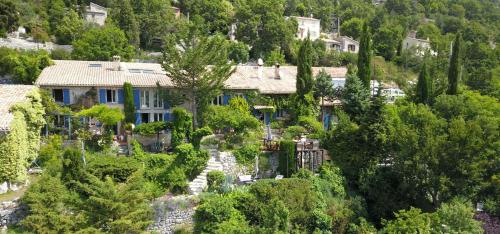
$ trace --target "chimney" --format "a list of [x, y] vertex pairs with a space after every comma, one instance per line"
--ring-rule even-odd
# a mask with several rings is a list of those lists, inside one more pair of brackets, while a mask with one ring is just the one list
[[121, 60], [120, 56], [116, 55], [112, 57], [113, 61], [113, 70], [116, 71], [120, 71], [121, 69], [120, 62], [121, 64], [120, 60]]
[[275, 73], [275, 79], [281, 79], [280, 69], [280, 65], [277, 61], [275, 64], [275, 69], [274, 67]]
[[261, 79], [263, 78], [263, 67], [264, 63], [262, 59], [260, 58], [259, 58], [257, 63], [258, 65], [258, 78]]

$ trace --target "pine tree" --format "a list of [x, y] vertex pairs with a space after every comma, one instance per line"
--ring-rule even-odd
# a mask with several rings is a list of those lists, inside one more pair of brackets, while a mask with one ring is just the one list
[[353, 74], [348, 74], [346, 80], [346, 81], [341, 100], [344, 111], [354, 120], [357, 122], [359, 122], [369, 106], [370, 102], [369, 103], [370, 95], [368, 89], [366, 89], [361, 81], [357, 76]]
[[449, 69], [448, 76], [448, 87], [447, 94], [452, 95], [453, 95], [457, 94], [458, 90], [458, 85], [460, 73], [461, 65], [460, 57], [461, 51], [461, 40], [462, 40], [460, 32], [458, 32], [454, 41], [453, 45], [452, 56], [451, 56]]
[[371, 49], [370, 34], [367, 23], [366, 22], [363, 24], [363, 28], [360, 42], [360, 46], [358, 54], [358, 72], [357, 74], [359, 78], [363, 82], [364, 86], [368, 88], [370, 87], [371, 73]]
[[429, 70], [427, 66], [427, 61], [424, 61], [418, 78], [416, 89], [416, 102], [418, 103], [429, 104], [431, 92], [431, 84]]
[[313, 84], [312, 69], [312, 55], [313, 51], [311, 42], [309, 37], [303, 41], [299, 50], [298, 56], [297, 75], [296, 83], [297, 93], [298, 96], [304, 96], [312, 92], [314, 83]]
[[125, 82], [123, 86], [124, 96], [124, 106], [125, 122], [130, 123], [135, 123], [135, 109], [133, 93], [133, 88], [131, 84], [127, 82]]

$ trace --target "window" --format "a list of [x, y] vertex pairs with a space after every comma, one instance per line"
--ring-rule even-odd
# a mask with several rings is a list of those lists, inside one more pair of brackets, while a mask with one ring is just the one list
[[141, 93], [141, 107], [144, 107], [149, 108], [150, 106], [150, 92], [146, 90], [142, 90]]
[[64, 98], [63, 91], [62, 89], [53, 89], [52, 92], [53, 97], [56, 102], [64, 102]]
[[163, 100], [161, 94], [161, 92], [152, 92], [152, 96], [153, 106], [155, 108], [163, 108]]
[[89, 64], [89, 67], [94, 68], [98, 68], [102, 67], [102, 64]]
[[355, 45], [349, 44], [348, 46], [348, 50], [351, 51], [355, 51]]
[[153, 120], [154, 122], [163, 121], [163, 114], [161, 113], [154, 113], [153, 116]]
[[116, 90], [106, 90], [106, 97], [107, 103], [114, 103], [118, 102], [115, 100], [117, 100], [116, 95], [117, 95]]
[[150, 118], [150, 114], [148, 113], [141, 113], [141, 123], [149, 123], [150, 121], [149, 116]]
[[212, 102], [212, 105], [223, 105], [223, 95], [218, 95], [220, 96], [215, 97]]

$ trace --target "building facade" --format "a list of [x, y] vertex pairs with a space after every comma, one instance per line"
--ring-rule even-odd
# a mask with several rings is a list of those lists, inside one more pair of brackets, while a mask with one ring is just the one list
[[[124, 97], [123, 86], [124, 82], [132, 83], [135, 109], [136, 124], [159, 121], [172, 121], [171, 112], [172, 106], [160, 96], [161, 90], [175, 89], [171, 79], [167, 77], [160, 64], [148, 63], [131, 63], [119, 62], [55, 60], [53, 65], [44, 69], [37, 80], [36, 85], [51, 92], [56, 102], [68, 106], [77, 104], [81, 105], [82, 100], [86, 100], [88, 96], [93, 97], [95, 103], [105, 104], [111, 107], [117, 107], [123, 110]], [[260, 94], [275, 97], [279, 96], [290, 95], [296, 92], [296, 80], [297, 68], [293, 66], [281, 66], [265, 67], [261, 65], [252, 66], [248, 65], [235, 65], [235, 71], [225, 83], [225, 88], [223, 93], [212, 101], [212, 105], [227, 105], [232, 97], [239, 96], [245, 97], [246, 92], [256, 92]], [[316, 74], [323, 69], [333, 77], [344, 77], [347, 71], [346, 67], [314, 67], [312, 72]], [[284, 110], [276, 110], [275, 113], [259, 113], [266, 115], [261, 119], [268, 125], [271, 119], [281, 114]], [[187, 103], [182, 107], [190, 109]], [[257, 110], [253, 113], [259, 114]]]
[[298, 28], [296, 37], [300, 40], [302, 40], [308, 37], [309, 36], [312, 41], [316, 40], [320, 38], [321, 30], [320, 20], [310, 17], [302, 17], [294, 16], [298, 23]]
[[101, 6], [91, 2], [89, 6], [85, 9], [84, 17], [87, 22], [94, 23], [98, 25], [103, 26], [105, 23], [108, 13], [107, 8]]

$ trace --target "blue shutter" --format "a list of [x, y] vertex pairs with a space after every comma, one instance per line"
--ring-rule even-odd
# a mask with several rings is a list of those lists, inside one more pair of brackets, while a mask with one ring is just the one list
[[133, 92], [134, 98], [134, 102], [136, 110], [139, 110], [140, 108], [140, 91], [138, 89], [134, 89]]
[[69, 89], [63, 89], [63, 102], [65, 105], [69, 105], [70, 103], [70, 93]]
[[330, 118], [329, 114], [325, 113], [324, 116], [323, 121], [324, 121], [323, 125], [324, 123], [324, 129], [328, 129], [330, 120]]
[[231, 95], [224, 95], [223, 98], [223, 105], [228, 105], [229, 104], [230, 96]]
[[167, 113], [164, 113], [164, 121], [168, 122], [171, 121], [171, 117], [169, 112], [165, 112]]
[[269, 125], [270, 123], [270, 118], [271, 116], [269, 112], [265, 112], [264, 115], [264, 117], [265, 125]]
[[142, 120], [141, 119], [141, 114], [139, 113], [135, 113], [135, 120], [136, 118], [135, 124], [136, 126], [140, 124], [141, 124]]
[[99, 100], [101, 104], [106, 103], [106, 90], [104, 89], [99, 89]]
[[122, 89], [118, 89], [118, 103], [120, 104], [124, 104], [124, 90]]

